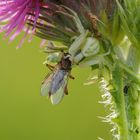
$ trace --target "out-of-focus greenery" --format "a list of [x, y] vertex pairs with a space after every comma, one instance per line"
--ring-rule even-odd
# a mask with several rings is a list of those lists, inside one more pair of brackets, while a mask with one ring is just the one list
[[98, 136], [107, 140], [111, 140], [111, 137], [109, 133], [109, 127], [106, 123], [102, 123], [98, 116], [105, 116], [104, 106], [98, 103], [101, 98], [97, 85], [85, 86], [83, 84], [86, 80], [90, 73], [90, 69], [84, 69], [76, 68], [72, 71], [72, 75], [75, 76], [75, 80], [70, 80], [69, 85], [69, 95], [65, 97], [63, 101], [59, 105], [55, 106], [51, 105], [50, 101], [44, 97], [40, 97], [40, 86], [41, 82], [48, 71], [46, 67], [42, 64], [45, 59], [46, 55], [40, 52], [42, 50], [39, 48], [40, 40], [36, 38], [29, 45], [27, 41], [25, 42], [21, 49], [15, 50], [18, 43], [18, 39], [12, 43], [8, 44], [8, 40], [2, 40], [2, 36], [0, 36], [0, 98], [0, 140], [96, 140]]

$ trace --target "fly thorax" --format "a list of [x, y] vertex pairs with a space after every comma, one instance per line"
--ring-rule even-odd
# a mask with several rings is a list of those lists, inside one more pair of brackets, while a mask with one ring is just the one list
[[68, 59], [70, 58], [65, 58], [67, 59], [62, 59], [60, 63], [62, 71], [63, 70], [71, 70], [71, 68], [72, 62]]

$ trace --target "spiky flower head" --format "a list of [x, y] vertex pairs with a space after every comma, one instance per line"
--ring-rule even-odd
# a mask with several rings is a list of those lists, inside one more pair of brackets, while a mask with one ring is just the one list
[[[33, 29], [35, 29], [37, 23], [38, 30], [39, 28], [41, 33], [41, 35], [39, 32], [38, 36], [45, 39], [50, 40], [54, 40], [62, 42], [65, 44], [67, 44], [71, 42], [71, 37], [73, 37], [79, 33], [79, 32], [75, 26], [75, 24], [73, 24], [75, 20], [72, 14], [62, 6], [65, 6], [69, 8], [70, 8], [77, 13], [78, 17], [79, 17], [84, 28], [87, 29], [94, 30], [96, 33], [96, 27], [92, 25], [91, 16], [91, 14], [96, 15], [98, 19], [99, 17], [100, 19], [100, 15], [103, 11], [107, 13], [108, 17], [112, 16], [112, 12], [114, 7], [114, 0], [108, 0], [110, 1], [102, 0], [69, 0], [71, 1], [63, 0], [10, 0], [1, 0], [0, 3], [0, 16], [1, 28], [0, 30], [5, 32], [5, 36], [7, 36], [11, 35], [10, 40], [13, 40], [23, 29], [28, 20], [28, 25], [32, 25]], [[27, 27], [26, 32], [28, 32], [29, 28], [28, 29]]]

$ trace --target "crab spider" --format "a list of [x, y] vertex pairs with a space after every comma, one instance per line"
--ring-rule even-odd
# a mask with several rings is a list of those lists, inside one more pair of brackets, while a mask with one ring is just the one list
[[74, 21], [78, 31], [80, 33], [79, 36], [74, 37], [74, 41], [73, 42], [69, 47], [68, 52], [71, 56], [75, 64], [78, 64], [83, 60], [82, 64], [86, 63], [85, 64], [93, 65], [91, 64], [101, 63], [103, 60], [104, 55], [109, 54], [107, 53], [103, 54], [99, 54], [100, 50], [100, 45], [99, 40], [92, 36], [95, 36], [87, 30], [85, 30], [81, 22], [81, 21], [78, 16], [77, 13], [67, 7], [63, 6], [62, 7], [68, 12], [57, 11], [57, 12], [62, 14], [66, 16], [68, 16]]

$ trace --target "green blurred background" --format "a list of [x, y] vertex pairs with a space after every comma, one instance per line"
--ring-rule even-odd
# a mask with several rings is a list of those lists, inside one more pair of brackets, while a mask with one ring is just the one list
[[0, 37], [0, 140], [95, 140], [99, 137], [103, 138], [106, 140], [111, 140], [110, 130], [110, 126], [106, 123], [102, 123], [98, 116], [104, 116], [108, 113], [104, 109], [103, 105], [98, 103], [99, 100], [101, 100], [100, 93], [98, 89], [97, 85], [85, 86], [83, 84], [86, 80], [90, 73], [90, 69], [82, 68], [84, 69], [75, 68], [71, 74], [75, 76], [75, 80], [70, 80], [69, 85], [69, 95], [65, 97], [63, 101], [59, 105], [55, 106], [51, 105], [50, 101], [44, 97], [40, 97], [40, 86], [41, 82], [48, 71], [46, 67], [42, 64], [45, 59], [46, 55], [42, 53], [39, 47], [40, 43], [40, 39], [36, 38], [30, 43], [26, 41], [20, 49], [15, 49], [19, 41], [19, 38], [12, 43], [8, 44], [8, 39], [2, 39], [2, 34]]

